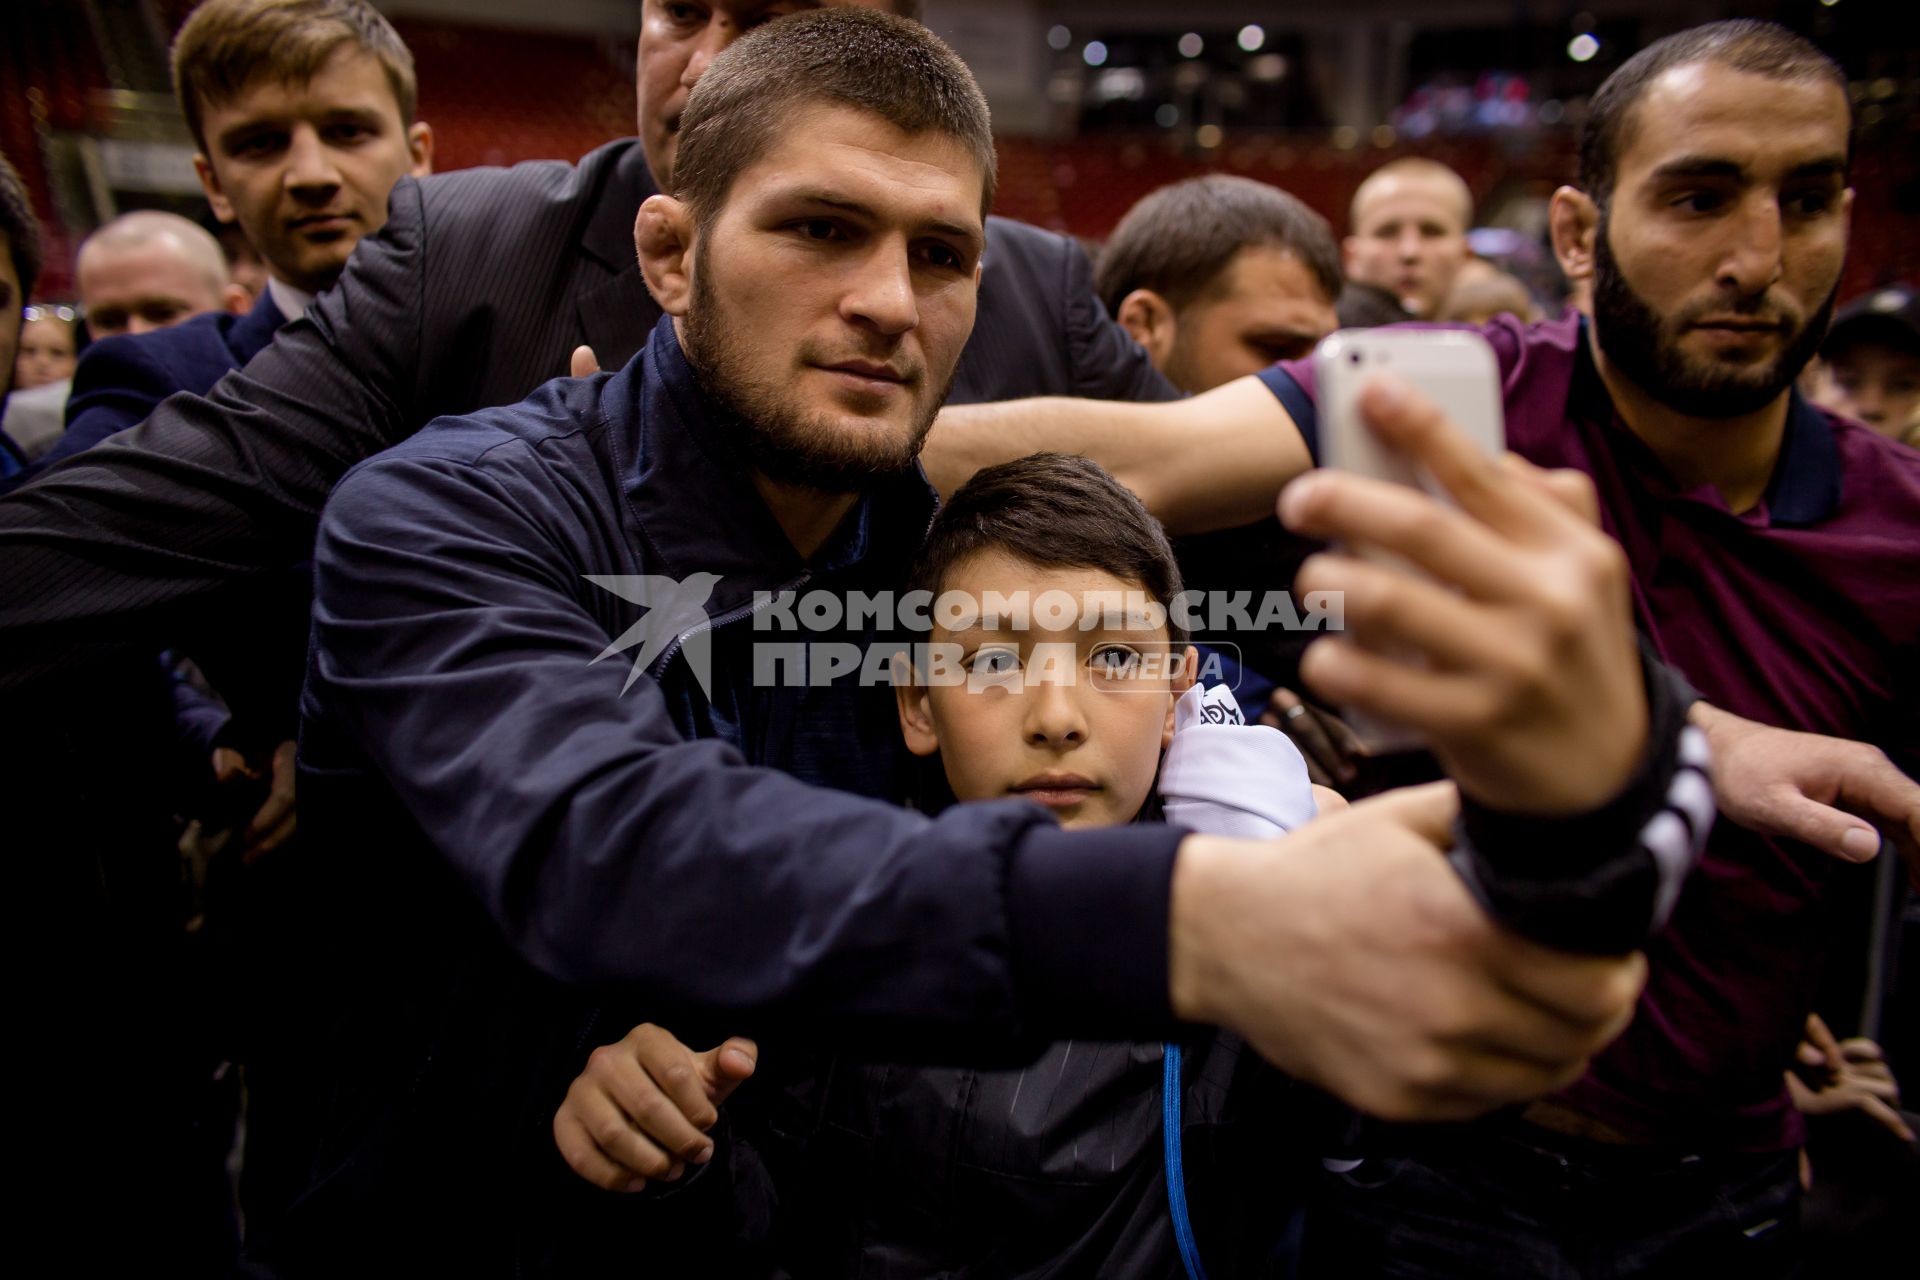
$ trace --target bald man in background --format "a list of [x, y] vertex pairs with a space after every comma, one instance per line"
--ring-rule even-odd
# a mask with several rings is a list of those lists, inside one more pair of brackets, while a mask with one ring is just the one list
[[[250, 303], [244, 291], [232, 283], [229, 266], [216, 240], [204, 229], [182, 216], [155, 210], [142, 210], [120, 215], [97, 230], [82, 243], [77, 262], [78, 292], [92, 338], [143, 333], [174, 326], [200, 314], [212, 312], [244, 313]], [[16, 394], [7, 406], [6, 428], [18, 441], [38, 440], [42, 443], [30, 456], [39, 457], [61, 438], [70, 384], [65, 380]], [[38, 472], [44, 466], [17, 473], [0, 482], [0, 492]]]
[[1389, 289], [1416, 318], [1435, 319], [1459, 272], [1470, 256], [1466, 235], [1473, 218], [1473, 198], [1464, 180], [1451, 168], [1429, 159], [1407, 158], [1388, 163], [1364, 180], [1353, 197], [1350, 213], [1350, 233], [1343, 243], [1346, 274], [1350, 280]]
[[170, 327], [202, 313], [223, 311], [243, 315], [250, 303], [245, 291], [233, 283], [227, 261], [216, 239], [199, 225], [179, 215], [155, 210], [140, 210], [121, 215], [94, 232], [82, 243], [77, 262], [78, 289], [91, 335], [96, 338], [125, 334], [141, 334]]

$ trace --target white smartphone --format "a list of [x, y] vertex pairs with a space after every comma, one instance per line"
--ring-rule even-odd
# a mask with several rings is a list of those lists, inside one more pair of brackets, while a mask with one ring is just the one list
[[1496, 358], [1483, 336], [1470, 330], [1378, 328], [1339, 331], [1324, 340], [1316, 350], [1315, 365], [1321, 458], [1326, 466], [1422, 488], [1445, 501], [1445, 494], [1416, 465], [1386, 447], [1362, 421], [1356, 404], [1360, 391], [1374, 373], [1394, 372], [1432, 401], [1482, 449], [1495, 456], [1506, 448], [1500, 379]]
[[[1398, 328], [1341, 330], [1324, 340], [1316, 350], [1315, 363], [1321, 462], [1327, 466], [1419, 488], [1446, 503], [1451, 500], [1425, 470], [1384, 444], [1364, 422], [1358, 408], [1359, 393], [1371, 377], [1380, 372], [1394, 372], [1430, 399], [1485, 452], [1497, 455], [1505, 449], [1504, 413], [1497, 360], [1484, 338], [1474, 331]], [[1423, 745], [1417, 733], [1360, 712], [1345, 717], [1365, 747], [1376, 754], [1415, 749]]]

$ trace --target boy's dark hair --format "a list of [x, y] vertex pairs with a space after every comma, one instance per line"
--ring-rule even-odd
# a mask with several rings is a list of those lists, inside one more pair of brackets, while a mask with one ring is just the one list
[[738, 174], [762, 158], [781, 129], [805, 106], [822, 102], [872, 113], [911, 135], [935, 130], [955, 138], [970, 150], [982, 173], [982, 216], [992, 205], [996, 182], [996, 159], [986, 101], [968, 68], [946, 44], [917, 22], [868, 9], [838, 8], [803, 12], [755, 27], [714, 60], [688, 98], [674, 166], [674, 194], [692, 208], [696, 220], [704, 226], [716, 216]]
[[[31, 297], [43, 263], [40, 230], [24, 182], [3, 155], [0, 155], [0, 230], [6, 237], [21, 292], [20, 297], [6, 301], [6, 305], [21, 307]], [[0, 388], [10, 380], [10, 370], [0, 380]]]
[[1293, 196], [1270, 185], [1235, 175], [1208, 175], [1171, 184], [1144, 196], [1123, 216], [1098, 258], [1095, 290], [1110, 313], [1117, 315], [1125, 296], [1137, 289], [1153, 290], [1178, 311], [1222, 286], [1224, 273], [1240, 251], [1258, 247], [1274, 247], [1292, 254], [1307, 268], [1330, 302], [1340, 294], [1342, 279], [1339, 250], [1327, 221]]
[[227, 103], [258, 81], [308, 81], [339, 48], [353, 44], [379, 61], [405, 125], [412, 124], [417, 104], [417, 81], [412, 54], [388, 21], [365, 0], [207, 0], [193, 11], [176, 36], [170, 56], [176, 97], [198, 148], [208, 151], [202, 127], [203, 108]]
[[1710, 23], [1663, 38], [1639, 51], [1608, 76], [1591, 100], [1580, 140], [1578, 187], [1604, 209], [1611, 197], [1620, 155], [1628, 144], [1637, 104], [1651, 84], [1673, 68], [1700, 63], [1720, 65], [1747, 74], [1785, 81], [1825, 80], [1847, 93], [1846, 74], [1833, 59], [1807, 40], [1775, 24], [1753, 19], [1737, 19]]
[[[1096, 463], [1084, 457], [1055, 453], [1041, 453], [982, 469], [963, 485], [937, 515], [908, 578], [909, 588], [938, 594], [956, 562], [990, 549], [1038, 566], [1094, 569], [1139, 586], [1155, 601], [1170, 608], [1183, 588], [1178, 566], [1165, 532], [1136, 496]], [[1171, 643], [1184, 643], [1187, 634], [1170, 612], [1167, 625]]]

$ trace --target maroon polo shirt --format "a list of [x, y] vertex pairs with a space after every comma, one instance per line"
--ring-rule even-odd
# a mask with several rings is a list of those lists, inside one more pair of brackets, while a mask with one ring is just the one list
[[[1746, 514], [1732, 514], [1711, 486], [1682, 491], [1618, 417], [1589, 354], [1582, 318], [1573, 316], [1528, 327], [1504, 317], [1481, 330], [1499, 358], [1509, 447], [1538, 465], [1581, 469], [1597, 486], [1604, 525], [1628, 553], [1638, 623], [1664, 657], [1716, 705], [1759, 722], [1877, 744], [1910, 774], [1920, 773], [1920, 455], [1859, 425], [1832, 417], [1793, 394], [1780, 455], [1763, 501]], [[1819, 982], [1825, 899], [1845, 864], [1803, 845], [1760, 837], [1722, 820], [1663, 933], [1649, 949], [1650, 977], [1633, 1024], [1560, 1099], [1636, 1139], [1772, 1150], [1798, 1145], [1804, 1133], [1782, 1080]], [[1315, 446], [1317, 435], [1311, 363], [1277, 365], [1261, 375]]]

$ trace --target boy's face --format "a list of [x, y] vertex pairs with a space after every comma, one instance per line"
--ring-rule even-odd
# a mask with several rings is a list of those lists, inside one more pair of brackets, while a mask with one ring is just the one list
[[237, 222], [277, 278], [311, 293], [326, 289], [338, 277], [358, 241], [385, 224], [390, 191], [402, 176], [424, 176], [431, 171], [432, 134], [424, 123], [404, 124], [391, 86], [378, 58], [354, 45], [337, 49], [306, 82], [257, 78], [229, 102], [205, 105], [202, 122], [206, 151], [194, 160], [212, 207], [222, 222]]
[[[941, 584], [941, 592], [959, 592], [976, 602], [1023, 592], [1030, 606], [1024, 629], [1009, 618], [955, 632], [935, 623], [930, 642], [957, 646], [965, 679], [917, 683], [897, 689], [905, 744], [917, 755], [939, 755], [952, 790], [960, 801], [1022, 796], [1050, 807], [1066, 827], [1097, 827], [1130, 822], [1149, 796], [1162, 751], [1173, 734], [1173, 702], [1192, 684], [1193, 650], [1169, 651], [1167, 628], [1140, 617], [1104, 616], [1111, 605], [1146, 596], [1142, 586], [1096, 569], [1037, 566], [1001, 551], [989, 549], [957, 562]], [[1169, 658], [1178, 659], [1178, 673], [1169, 673]], [[1081, 629], [1081, 618], [1095, 619], [1092, 628]]]

